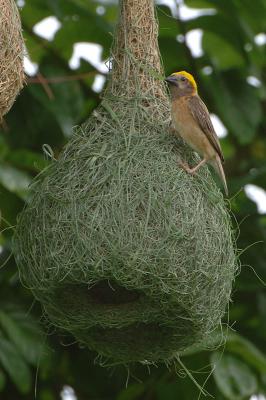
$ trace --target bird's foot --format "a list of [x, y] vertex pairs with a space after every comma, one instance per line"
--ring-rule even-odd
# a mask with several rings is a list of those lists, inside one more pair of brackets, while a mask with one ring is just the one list
[[192, 168], [190, 168], [188, 164], [180, 160], [179, 159], [178, 163], [182, 169], [183, 168], [188, 174], [193, 175], [197, 172], [200, 167], [205, 164], [207, 160], [206, 159], [202, 159], [199, 164]]
[[192, 175], [193, 175], [195, 171], [194, 172], [194, 168], [190, 168], [188, 164], [180, 160], [178, 161], [178, 165], [188, 173]]
[[172, 134], [176, 135], [177, 133], [177, 131], [173, 125], [171, 125], [170, 124], [169, 129], [170, 134]]

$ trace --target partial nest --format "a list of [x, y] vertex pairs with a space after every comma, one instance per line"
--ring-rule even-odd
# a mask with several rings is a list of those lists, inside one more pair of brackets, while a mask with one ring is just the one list
[[32, 196], [29, 204], [20, 217], [16, 240], [16, 255], [22, 281], [41, 302], [51, 321], [57, 326], [68, 330], [82, 343], [95, 350], [100, 354], [117, 362], [127, 363], [134, 361], [154, 362], [167, 360], [196, 344], [207, 342], [211, 333], [219, 324], [229, 300], [236, 267], [230, 220], [224, 204], [223, 196], [213, 181], [206, 166], [198, 176], [192, 177], [177, 166], [177, 154], [190, 161], [195, 157], [177, 138], [170, 134], [165, 120], [168, 113], [168, 104], [161, 99], [154, 98], [153, 114], [138, 100], [116, 100], [106, 97], [104, 101], [105, 107], [100, 106], [85, 126], [77, 130], [60, 158], [40, 176], [32, 187]]
[[9, 110], [14, 103], [15, 99], [22, 87], [24, 82], [23, 62], [24, 44], [22, 36], [20, 19], [17, 7], [14, 0], [0, 0], [0, 81], [0, 120]]

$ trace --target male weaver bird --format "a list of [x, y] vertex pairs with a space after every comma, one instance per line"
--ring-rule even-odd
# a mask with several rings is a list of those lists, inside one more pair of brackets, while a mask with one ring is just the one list
[[170, 85], [172, 104], [171, 111], [173, 124], [175, 128], [184, 141], [203, 158], [195, 167], [191, 168], [186, 164], [181, 162], [181, 166], [190, 174], [194, 174], [200, 167], [206, 163], [212, 165], [222, 181], [226, 195], [228, 195], [228, 190], [225, 175], [222, 165], [224, 159], [219, 141], [210, 118], [208, 110], [206, 106], [199, 96], [197, 90], [197, 85], [192, 75], [185, 71], [181, 71], [172, 74], [165, 79]]

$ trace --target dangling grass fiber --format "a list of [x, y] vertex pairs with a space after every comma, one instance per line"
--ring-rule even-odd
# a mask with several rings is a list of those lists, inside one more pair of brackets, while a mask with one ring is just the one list
[[[207, 167], [202, 169], [197, 176], [190, 176], [177, 166], [178, 157], [193, 163], [198, 158], [169, 129], [169, 103], [164, 84], [158, 80], [161, 70], [157, 44], [157, 28], [152, 1], [125, 0], [120, 2], [121, 14], [113, 51], [113, 63], [110, 81], [101, 104], [84, 125], [76, 130], [58, 160], [51, 163], [50, 167], [36, 178], [31, 188], [31, 195], [28, 205], [20, 216], [15, 241], [15, 253], [22, 281], [42, 304], [47, 315], [54, 325], [73, 334], [79, 342], [115, 363], [146, 362], [166, 362], [195, 344], [206, 343], [213, 330], [219, 325], [230, 297], [236, 266], [230, 219], [221, 192], [215, 184]], [[147, 26], [151, 34], [150, 39], [140, 41]], [[146, 9], [137, 8], [137, 4], [145, 2]]]
[[21, 24], [18, 10], [16, 5], [15, 0], [0, 0], [0, 123], [2, 118], [10, 109], [23, 85], [24, 81], [23, 61], [24, 45], [21, 29]]

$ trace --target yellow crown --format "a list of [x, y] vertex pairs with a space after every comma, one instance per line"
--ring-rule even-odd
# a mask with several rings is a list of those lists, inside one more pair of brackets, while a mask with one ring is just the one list
[[186, 77], [192, 85], [195, 90], [197, 91], [197, 85], [195, 80], [193, 76], [189, 73], [185, 71], [178, 71], [180, 72], [176, 72], [171, 75], [177, 76], [175, 75], [181, 75]]

